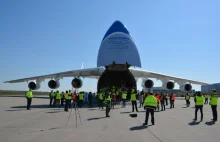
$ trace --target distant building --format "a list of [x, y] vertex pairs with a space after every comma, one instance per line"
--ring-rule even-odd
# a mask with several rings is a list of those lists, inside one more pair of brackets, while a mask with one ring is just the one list
[[[146, 92], [150, 91], [154, 93], [160, 93], [161, 92], [167, 94], [168, 92], [168, 94], [172, 93], [180, 95], [184, 95], [187, 93], [178, 89], [167, 90], [162, 88], [163, 87], [154, 87], [151, 89], [145, 89], [144, 92]], [[195, 93], [195, 90], [192, 90], [188, 93], [193, 94]]]
[[214, 88], [219, 94], [220, 92], [220, 83], [216, 83], [214, 84], [201, 86], [201, 92], [206, 93], [211, 93]]

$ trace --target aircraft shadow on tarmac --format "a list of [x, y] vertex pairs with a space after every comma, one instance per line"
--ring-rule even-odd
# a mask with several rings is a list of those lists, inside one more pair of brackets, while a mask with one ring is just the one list
[[18, 110], [4, 110], [7, 111], [22, 111], [26, 109], [20, 109]]
[[48, 112], [45, 113], [56, 113], [65, 112], [63, 111], [52, 111]]
[[206, 122], [205, 124], [211, 126], [215, 124], [215, 121], [208, 121], [210, 122]]
[[93, 118], [86, 119], [89, 121], [93, 120], [97, 120], [102, 119], [107, 117], [95, 117]]
[[129, 111], [125, 112], [120, 112], [120, 114], [123, 114], [132, 113]]
[[150, 125], [144, 126], [146, 125], [142, 125], [140, 126], [135, 126], [130, 128], [130, 131], [141, 130], [148, 128], [150, 126], [152, 125]]

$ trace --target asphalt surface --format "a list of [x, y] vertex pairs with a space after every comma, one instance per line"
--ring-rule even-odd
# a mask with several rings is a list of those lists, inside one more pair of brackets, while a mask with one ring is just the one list
[[[105, 111], [97, 108], [83, 108], [79, 109], [82, 124], [81, 126], [78, 111], [73, 110], [67, 125], [67, 120], [70, 112], [64, 112], [62, 108], [52, 108], [48, 107], [49, 99], [35, 98], [33, 100], [31, 110], [26, 110], [26, 99], [21, 97], [0, 97], [0, 142], [71, 142], [69, 141], [78, 142], [153, 142], [208, 142], [220, 142], [220, 122], [213, 123], [211, 120], [212, 116], [210, 105], [204, 105], [204, 118], [203, 122], [193, 122], [194, 114], [193, 101], [191, 101], [192, 106], [185, 108], [185, 101], [180, 99], [175, 102], [175, 108], [160, 112], [155, 112], [155, 126], [142, 126], [145, 118], [145, 113], [143, 108], [139, 108], [138, 118], [131, 118], [129, 115], [131, 111], [131, 106], [127, 106], [125, 109], [118, 105], [115, 106], [116, 108], [110, 112], [110, 118], [105, 118]], [[198, 111], [198, 118], [200, 118], [200, 114]], [[77, 116], [77, 128], [76, 125], [76, 117]], [[75, 115], [76, 111], [77, 115]]]

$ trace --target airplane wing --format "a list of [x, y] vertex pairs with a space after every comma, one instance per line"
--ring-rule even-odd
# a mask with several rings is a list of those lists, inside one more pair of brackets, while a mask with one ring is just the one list
[[52, 79], [56, 78], [73, 77], [84, 77], [89, 78], [98, 79], [100, 75], [101, 75], [104, 70], [103, 68], [88, 68], [90, 69], [85, 69], [75, 70], [63, 72], [57, 73], [46, 75], [32, 77], [20, 79], [7, 81], [3, 82], [5, 83], [13, 83], [26, 82], [30, 80], [37, 80]]
[[153, 72], [140, 69], [132, 69], [134, 68], [130, 69], [130, 70], [134, 76], [134, 77], [139, 78], [154, 78], [158, 79], [162, 81], [163, 80], [173, 80], [175, 82], [179, 84], [188, 82], [189, 83], [195, 84], [198, 85], [209, 85], [208, 83], [196, 81], [194, 80], [186, 79], [178, 77], [171, 76], [159, 73], [157, 73]]

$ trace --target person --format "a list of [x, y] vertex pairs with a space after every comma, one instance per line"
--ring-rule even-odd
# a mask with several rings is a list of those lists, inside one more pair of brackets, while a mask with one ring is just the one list
[[50, 99], [50, 108], [52, 106], [53, 100], [55, 95], [52, 89], [49, 95]]
[[132, 103], [132, 112], [134, 112], [134, 106], [136, 110], [136, 112], [138, 112], [137, 105], [137, 100], [135, 92], [135, 89], [131, 89], [131, 95], [130, 99]]
[[148, 125], [149, 112], [151, 115], [151, 121], [152, 125], [155, 125], [154, 112], [156, 110], [157, 104], [157, 100], [154, 96], [153, 93], [149, 93], [151, 94], [145, 99], [144, 104], [145, 109], [146, 107], [146, 112], [145, 123], [142, 124], [144, 125]]
[[99, 103], [98, 104], [100, 110], [101, 106], [103, 110], [103, 94], [100, 90], [98, 93], [98, 97]]
[[77, 99], [76, 90], [73, 94], [72, 92], [72, 102], [73, 100], [72, 104], [75, 109], [77, 106]]
[[126, 106], [126, 102], [127, 94], [125, 90], [122, 92], [122, 108], [125, 108]]
[[186, 93], [185, 98], [186, 102], [186, 106], [189, 107], [190, 105], [190, 97], [189, 93]]
[[88, 97], [89, 107], [92, 108], [93, 96], [91, 92], [89, 92]]
[[165, 96], [166, 106], [168, 105], [168, 101], [169, 97], [167, 93]]
[[174, 108], [175, 95], [172, 93], [171, 92], [170, 99], [170, 108]]
[[111, 108], [110, 107], [111, 103], [111, 99], [110, 96], [111, 92], [107, 93], [106, 93], [105, 99], [106, 111], [106, 117], [110, 117], [109, 114]]
[[114, 108], [114, 107], [116, 100], [116, 94], [114, 90], [113, 91], [111, 94], [111, 108], [115, 109]]
[[69, 92], [67, 90], [64, 96], [65, 96], [65, 106], [64, 111], [68, 112], [69, 105], [71, 98], [70, 96], [69, 98]]
[[208, 104], [209, 95], [205, 93], [204, 92], [205, 100], [204, 104]]
[[161, 111], [165, 111], [165, 99], [166, 99], [165, 95], [161, 92], [160, 102], [161, 104]]
[[71, 107], [71, 105], [72, 101], [71, 103], [72, 99], [71, 98], [72, 94], [71, 90], [69, 90], [68, 95], [70, 99], [69, 100], [69, 110]]
[[58, 107], [61, 107], [60, 103], [61, 97], [61, 95], [57, 89], [56, 96], [56, 104], [60, 106]]
[[79, 95], [79, 107], [82, 108], [83, 107], [84, 97], [84, 92], [80, 92]]
[[194, 121], [198, 120], [197, 119], [197, 114], [198, 110], [200, 110], [201, 116], [201, 121], [203, 121], [203, 104], [204, 100], [203, 96], [202, 96], [200, 91], [197, 92], [197, 96], [195, 96], [194, 100], [195, 98], [195, 116]]
[[145, 93], [141, 91], [139, 94], [139, 103], [140, 103], [139, 107], [140, 109], [143, 105], [144, 97], [143, 94]]
[[213, 89], [209, 104], [211, 105], [212, 112], [213, 116], [213, 120], [212, 118], [213, 121], [217, 121], [217, 111], [218, 99], [218, 95], [215, 89]]
[[61, 97], [61, 106], [64, 106], [64, 100], [65, 100], [64, 96], [64, 92], [62, 92]]
[[158, 112], [160, 108], [159, 105], [160, 101], [160, 97], [156, 92], [155, 97], [157, 100], [157, 106]]
[[26, 94], [27, 104], [27, 110], [30, 110], [31, 102], [32, 102], [33, 94], [30, 88], [29, 92], [28, 90]]

